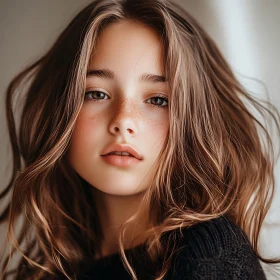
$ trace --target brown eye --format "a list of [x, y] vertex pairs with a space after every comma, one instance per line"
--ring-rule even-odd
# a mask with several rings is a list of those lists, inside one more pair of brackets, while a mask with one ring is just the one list
[[167, 108], [168, 106], [168, 99], [164, 97], [160, 96], [156, 96], [149, 99], [150, 100], [154, 100], [154, 102], [147, 102], [149, 103], [160, 108]]
[[95, 91], [90, 91], [85, 93], [85, 97], [90, 97], [87, 99], [100, 100], [107, 99], [103, 97], [107, 96], [108, 95], [101, 91], [93, 90]]

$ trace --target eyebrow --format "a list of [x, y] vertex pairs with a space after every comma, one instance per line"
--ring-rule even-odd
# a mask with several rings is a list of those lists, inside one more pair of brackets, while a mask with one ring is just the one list
[[[87, 77], [98, 77], [108, 79], [114, 79], [115, 75], [114, 72], [108, 69], [92, 69], [87, 71]], [[144, 73], [144, 74], [140, 76], [139, 81], [142, 82], [159, 83], [163, 83], [167, 81], [166, 77], [160, 75], [150, 74]]]

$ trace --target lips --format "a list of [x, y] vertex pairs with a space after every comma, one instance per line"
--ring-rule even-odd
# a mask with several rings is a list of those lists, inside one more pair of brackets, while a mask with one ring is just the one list
[[139, 160], [142, 160], [143, 158], [143, 157], [137, 150], [126, 144], [123, 145], [116, 143], [112, 145], [111, 145], [104, 150], [101, 155], [103, 156], [107, 155], [112, 152], [125, 152], [129, 153], [132, 157], [134, 157]]

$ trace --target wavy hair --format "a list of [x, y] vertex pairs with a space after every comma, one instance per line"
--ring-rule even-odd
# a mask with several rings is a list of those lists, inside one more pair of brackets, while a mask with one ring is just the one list
[[[60, 276], [76, 280], [76, 273], [82, 271], [84, 261], [91, 259], [100, 249], [100, 241], [103, 235], [95, 206], [92, 202], [92, 187], [72, 170], [66, 157], [75, 123], [83, 103], [87, 68], [101, 30], [116, 22], [127, 20], [139, 22], [153, 29], [159, 34], [165, 53], [165, 74], [168, 78], [170, 88], [169, 115], [170, 122], [168, 136], [156, 163], [156, 172], [150, 185], [143, 197], [143, 207], [124, 224], [119, 239], [120, 253], [126, 268], [135, 280], [137, 276], [125, 253], [123, 245], [126, 226], [143, 215], [144, 208], [149, 211], [152, 227], [147, 233], [147, 254], [152, 261], [160, 257], [163, 263], [154, 278], [160, 280], [166, 275], [176, 248], [172, 231], [225, 215], [245, 231], [258, 257], [264, 262], [271, 263], [279, 260], [262, 258], [258, 251], [258, 239], [261, 227], [271, 204], [274, 191], [274, 153], [272, 141], [267, 126], [250, 112], [249, 105], [266, 120], [271, 119], [276, 125], [276, 132], [280, 135], [279, 112], [270, 102], [254, 99], [238, 81], [216, 45], [191, 15], [176, 3], [165, 0], [96, 0], [80, 11], [61, 34], [47, 53], [16, 76], [9, 84], [6, 94], [6, 113], [13, 158], [13, 171], [9, 183], [0, 195], [0, 200], [12, 195], [0, 217], [0, 222], [8, 221], [7, 240], [11, 248], [2, 265], [2, 280], [10, 273], [16, 273], [16, 279], [49, 279]], [[21, 258], [15, 270], [8, 272], [8, 266], [15, 252], [19, 252]]]

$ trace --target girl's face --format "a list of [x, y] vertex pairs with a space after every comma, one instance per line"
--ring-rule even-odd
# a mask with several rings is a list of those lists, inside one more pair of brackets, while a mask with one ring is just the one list
[[[82, 178], [99, 190], [105, 193], [115, 195], [130, 195], [138, 193], [146, 189], [153, 175], [153, 165], [161, 150], [169, 128], [168, 99], [169, 93], [167, 81], [163, 77], [149, 76], [153, 75], [164, 76], [163, 51], [158, 35], [151, 28], [136, 23], [123, 21], [109, 26], [103, 30], [98, 39], [95, 51], [89, 64], [84, 103], [78, 117], [74, 130], [68, 156], [71, 165]], [[129, 145], [141, 155], [142, 159], [131, 165], [116, 165], [107, 161], [103, 155], [108, 147], [114, 144]], [[116, 161], [125, 159], [120, 156], [115, 156]]]

